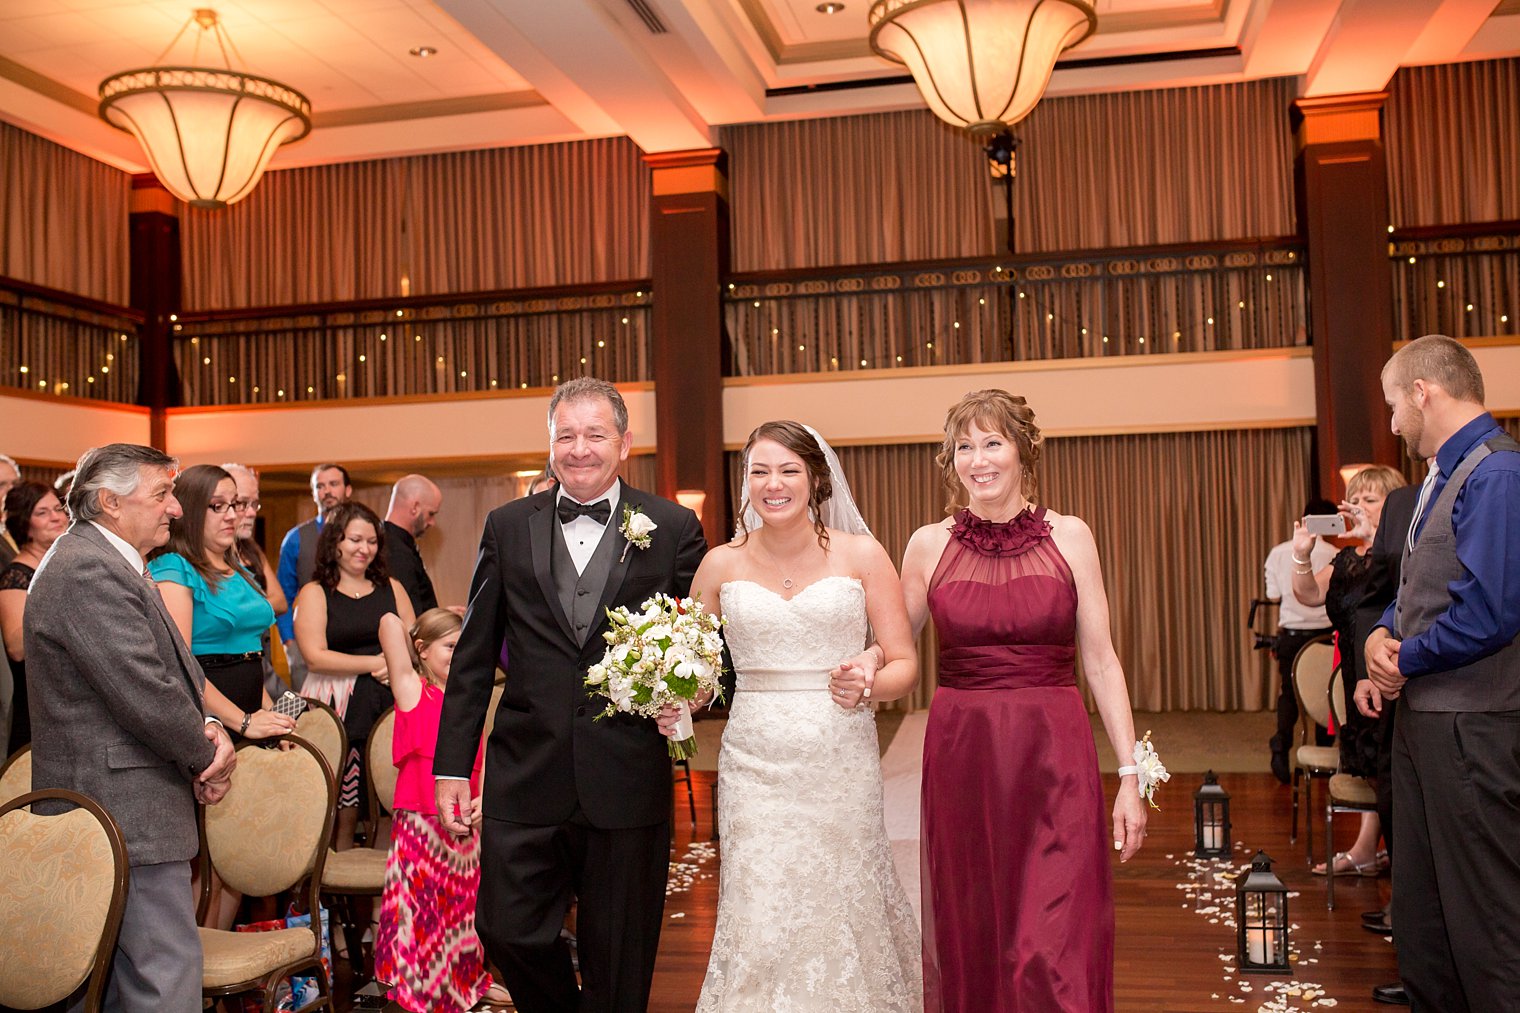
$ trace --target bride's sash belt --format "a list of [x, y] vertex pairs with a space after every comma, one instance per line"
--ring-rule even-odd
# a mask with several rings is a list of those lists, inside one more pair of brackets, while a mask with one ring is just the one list
[[750, 668], [737, 671], [736, 688], [738, 692], [800, 691], [827, 691], [829, 684], [828, 671], [815, 668]]
[[941, 649], [940, 658], [939, 686], [967, 690], [1012, 689], [1042, 687], [1076, 686], [1074, 646], [1056, 645], [990, 645], [986, 646]]

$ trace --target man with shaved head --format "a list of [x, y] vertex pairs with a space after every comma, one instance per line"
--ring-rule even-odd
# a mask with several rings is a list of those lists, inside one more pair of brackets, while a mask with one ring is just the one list
[[437, 485], [421, 474], [408, 474], [395, 483], [385, 521], [384, 553], [390, 572], [404, 587], [418, 615], [438, 606], [436, 594], [417, 547], [416, 540], [433, 526], [442, 504], [442, 495]]

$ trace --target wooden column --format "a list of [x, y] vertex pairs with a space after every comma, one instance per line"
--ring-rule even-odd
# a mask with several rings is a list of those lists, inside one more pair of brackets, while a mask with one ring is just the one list
[[146, 318], [139, 340], [139, 382], [138, 403], [151, 409], [150, 439], [156, 448], [165, 449], [165, 409], [181, 404], [181, 388], [173, 351], [173, 321], [169, 318], [181, 309], [181, 255], [177, 200], [150, 173], [133, 176], [130, 209], [130, 305], [144, 312]]
[[1310, 328], [1316, 379], [1316, 473], [1320, 493], [1335, 500], [1345, 492], [1338, 470], [1345, 465], [1380, 463], [1398, 466], [1400, 450], [1391, 432], [1380, 383], [1380, 370], [1391, 354], [1395, 335], [1391, 269], [1388, 252], [1388, 186], [1380, 116], [1386, 93], [1304, 98], [1294, 104], [1297, 151], [1295, 168], [1299, 225], [1307, 250]]
[[644, 155], [653, 172], [651, 214], [651, 254], [653, 285], [653, 367], [656, 401], [656, 435], [658, 450], [658, 493], [673, 499], [683, 492], [705, 492], [701, 515], [709, 545], [726, 541], [730, 525], [723, 451], [722, 381], [726, 352], [720, 285], [728, 270], [729, 248], [726, 154], [719, 148]]

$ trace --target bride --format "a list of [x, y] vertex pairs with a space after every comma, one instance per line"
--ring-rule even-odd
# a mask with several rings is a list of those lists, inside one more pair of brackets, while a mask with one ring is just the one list
[[[727, 618], [725, 635], [737, 674], [737, 686], [719, 757], [718, 794], [722, 857], [716, 935], [697, 1011], [917, 1011], [922, 1007], [920, 942], [914, 916], [895, 871], [883, 821], [879, 745], [870, 700], [890, 700], [908, 694], [917, 680], [916, 655], [897, 572], [856, 511], [831, 449], [812, 430], [794, 422], [769, 422], [753, 431], [744, 452], [746, 493], [740, 530], [734, 541], [707, 553], [692, 584], [706, 608]], [[849, 662], [866, 644], [869, 627], [888, 657], [868, 692], [862, 669]]]

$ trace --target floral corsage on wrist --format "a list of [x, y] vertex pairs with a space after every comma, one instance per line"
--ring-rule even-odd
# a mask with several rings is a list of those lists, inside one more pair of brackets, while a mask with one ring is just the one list
[[1121, 777], [1133, 774], [1137, 776], [1139, 795], [1154, 809], [1159, 809], [1154, 800], [1155, 793], [1160, 783], [1169, 781], [1170, 774], [1160, 759], [1150, 739], [1149, 729], [1143, 738], [1135, 743], [1132, 756], [1133, 764], [1119, 767], [1118, 773]]
[[627, 541], [619, 562], [625, 561], [629, 547], [636, 547], [641, 550], [650, 548], [652, 532], [657, 529], [657, 525], [638, 507], [625, 504], [619, 531]]

